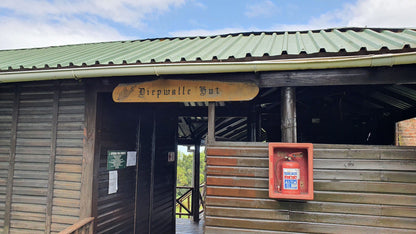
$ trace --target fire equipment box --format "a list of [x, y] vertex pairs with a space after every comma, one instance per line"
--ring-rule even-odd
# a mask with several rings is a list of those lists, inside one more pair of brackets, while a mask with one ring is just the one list
[[269, 198], [286, 199], [313, 200], [313, 145], [309, 143], [269, 143]]

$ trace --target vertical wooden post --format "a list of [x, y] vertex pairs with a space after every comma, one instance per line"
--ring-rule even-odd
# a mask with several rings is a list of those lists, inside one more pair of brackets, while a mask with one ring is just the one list
[[214, 143], [215, 141], [215, 102], [209, 102], [208, 109], [208, 123], [207, 140], [207, 144]]
[[52, 123], [51, 136], [51, 151], [49, 163], [48, 183], [47, 204], [46, 212], [45, 233], [51, 233], [52, 216], [53, 200], [54, 186], [55, 164], [56, 154], [57, 134], [58, 114], [59, 108], [60, 86], [60, 82], [56, 80], [55, 85], [53, 104]]
[[256, 114], [256, 141], [262, 141], [262, 116], [261, 109], [258, 105], [255, 110]]
[[258, 129], [257, 122], [257, 116], [256, 106], [254, 103], [250, 103], [250, 106], [247, 121], [247, 137], [249, 142], [256, 142], [257, 140], [257, 127]]
[[138, 200], [138, 185], [139, 175], [138, 177], [139, 171], [139, 162], [140, 146], [141, 138], [140, 140], [141, 134], [141, 128], [142, 116], [140, 115], [137, 117], [139, 118], [136, 132], [136, 159], [135, 174], [136, 172], [135, 179], [135, 199], [134, 197], [135, 200], [134, 205], [135, 203], [134, 212], [134, 216], [133, 233], [138, 233], [137, 220], [138, 206], [137, 208]]
[[286, 142], [297, 143], [297, 138], [296, 115], [296, 100], [295, 95], [296, 95], [294, 87], [283, 87], [281, 91], [281, 138], [282, 142]]
[[155, 171], [156, 151], [156, 131], [158, 126], [156, 126], [156, 113], [152, 111], [152, 136], [151, 159], [150, 166], [151, 164], [150, 173], [150, 177], [149, 206], [149, 220], [148, 226], [151, 233], [152, 229], [152, 222], [153, 216], [152, 218], [153, 212], [154, 201], [155, 183]]
[[[89, 84], [87, 83], [85, 89], [86, 97], [85, 112], [85, 116], [84, 139], [81, 181], [80, 211], [80, 219], [81, 219], [93, 216], [93, 205], [95, 201], [94, 196], [96, 196], [95, 192], [98, 193], [98, 172], [94, 170], [98, 170], [97, 165], [93, 165], [99, 163], [99, 154], [96, 160], [96, 145], [97, 103], [97, 90], [93, 87], [94, 83]], [[93, 178], [95, 174], [97, 177]]]
[[17, 131], [18, 117], [19, 113], [20, 91], [16, 85], [14, 100], [12, 117], [11, 136], [10, 149], [8, 175], [6, 190], [4, 221], [4, 233], [6, 234], [10, 233], [11, 208], [12, 199], [13, 191], [13, 185], [14, 171], [16, 152]]
[[193, 221], [195, 222], [199, 222], [199, 190], [200, 170], [200, 147], [199, 143], [196, 143], [195, 146], [193, 165], [193, 181], [192, 202], [192, 207]]

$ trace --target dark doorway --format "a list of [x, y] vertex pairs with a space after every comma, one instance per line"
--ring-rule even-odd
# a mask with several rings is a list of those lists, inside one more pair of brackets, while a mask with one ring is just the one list
[[151, 109], [146, 110], [139, 112], [139, 118], [137, 144], [138, 148], [137, 153], [138, 157], [136, 203], [136, 212], [135, 233], [175, 233], [175, 207], [176, 185], [176, 162], [177, 140], [177, 115], [175, 112], [175, 104], [153, 104]]
[[[175, 233], [175, 205], [176, 183], [176, 165], [177, 133], [178, 119], [176, 111], [176, 104], [127, 104], [113, 103], [110, 93], [100, 93], [98, 97], [97, 122], [96, 164], [98, 169], [95, 176], [94, 216], [96, 217], [96, 233]], [[115, 193], [109, 193], [109, 176], [110, 170], [107, 169], [107, 154], [108, 150], [136, 151], [136, 165], [117, 170], [118, 178], [118, 187]], [[171, 161], [168, 156], [170, 152], [174, 154]]]

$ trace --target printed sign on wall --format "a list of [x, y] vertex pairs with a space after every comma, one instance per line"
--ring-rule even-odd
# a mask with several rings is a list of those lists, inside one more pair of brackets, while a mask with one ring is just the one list
[[109, 181], [108, 190], [108, 194], [112, 194], [117, 192], [118, 190], [118, 172], [116, 171], [109, 171]]
[[127, 156], [127, 151], [112, 150], [108, 150], [110, 151], [107, 151], [107, 169], [110, 170], [114, 170], [126, 168]]

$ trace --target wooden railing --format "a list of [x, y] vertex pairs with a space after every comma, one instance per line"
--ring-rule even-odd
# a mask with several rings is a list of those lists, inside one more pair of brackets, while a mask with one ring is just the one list
[[81, 220], [71, 226], [60, 232], [58, 233], [61, 234], [92, 234], [93, 232], [94, 221], [94, 217], [90, 217]]
[[[189, 216], [186, 218], [190, 218], [192, 216], [193, 212], [191, 209], [191, 203], [192, 193], [193, 187], [181, 186], [177, 186], [177, 189], [182, 189], [182, 190], [186, 189], [185, 193], [176, 199], [176, 206], [177, 210], [176, 215], [180, 218], [182, 218], [182, 216]], [[204, 184], [199, 185], [200, 191], [199, 196], [200, 206], [199, 213], [202, 213], [204, 210], [204, 202], [203, 198], [204, 190]]]

